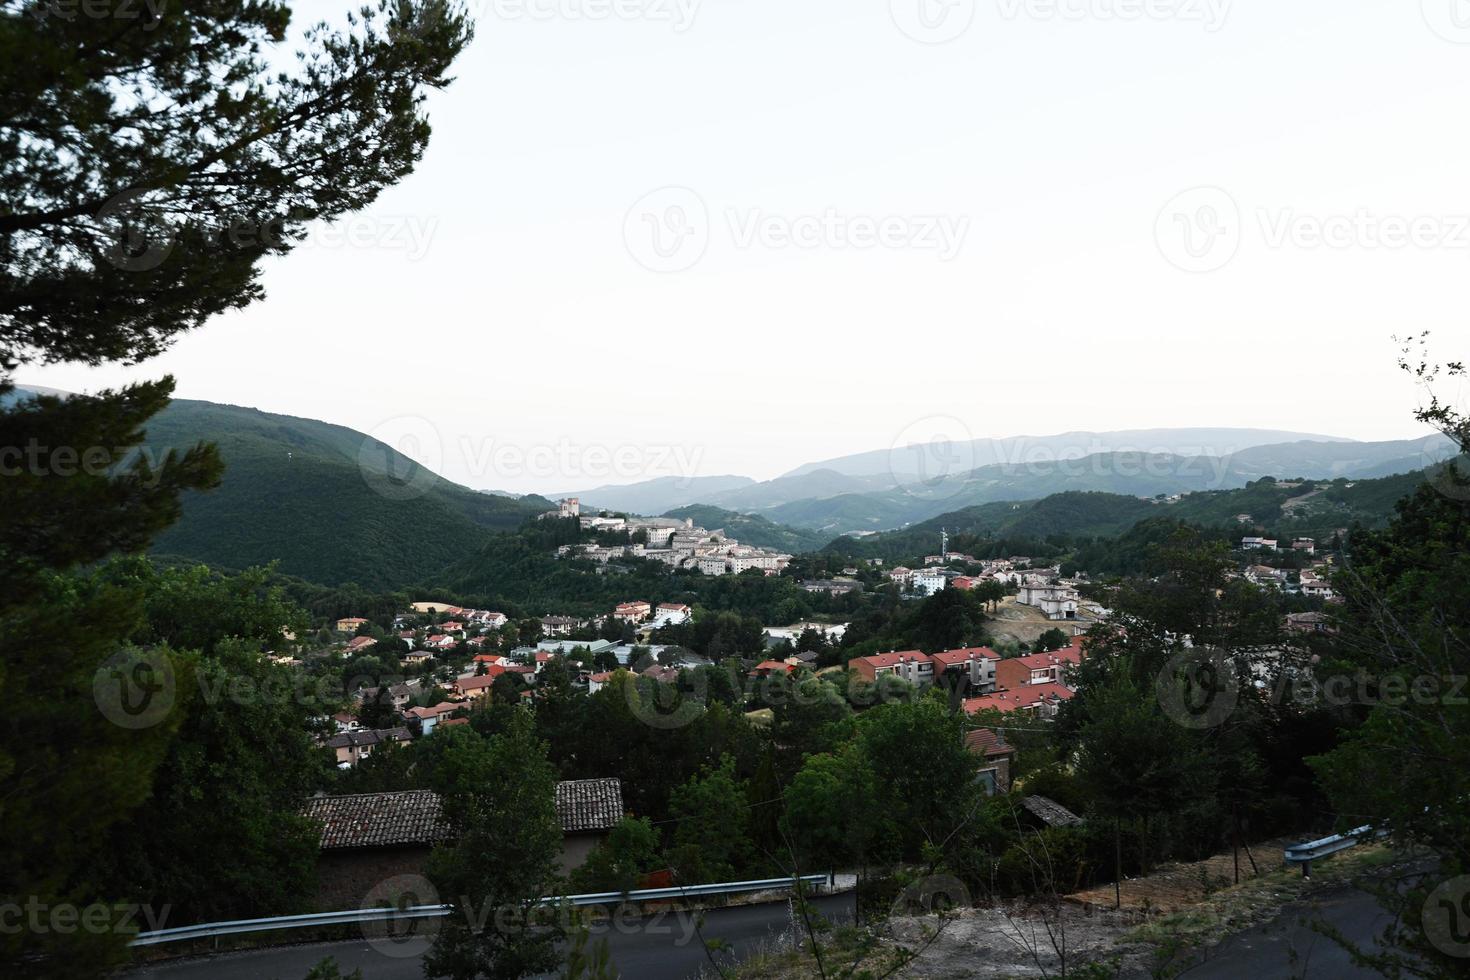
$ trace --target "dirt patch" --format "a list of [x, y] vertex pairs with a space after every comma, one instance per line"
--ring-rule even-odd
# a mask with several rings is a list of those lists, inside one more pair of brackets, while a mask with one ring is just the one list
[[[1119, 889], [1124, 910], [1149, 913], [1169, 913], [1198, 904], [1213, 894], [1236, 884], [1237, 863], [1228, 852], [1202, 861], [1171, 863], [1160, 866], [1149, 877], [1122, 881]], [[1280, 870], [1283, 864], [1282, 849], [1297, 841], [1283, 838], [1252, 844], [1248, 852], [1243, 847], [1238, 854], [1239, 881], [1244, 882]], [[1115, 890], [1112, 884], [1067, 895], [1067, 901], [1084, 906], [1114, 908]]]
[[1069, 635], [1074, 627], [1089, 628], [1096, 620], [1080, 611], [1077, 620], [1050, 620], [1036, 608], [1017, 603], [1014, 596], [1003, 598], [992, 614], [987, 629], [996, 642], [1023, 642], [1031, 646], [1047, 629], [1058, 628]]

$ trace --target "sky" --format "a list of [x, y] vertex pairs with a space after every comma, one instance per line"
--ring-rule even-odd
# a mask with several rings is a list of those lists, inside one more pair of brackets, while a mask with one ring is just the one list
[[[455, 68], [456, 82], [428, 102], [435, 134], [418, 170], [360, 214], [312, 231], [307, 244], [265, 268], [266, 301], [216, 319], [141, 366], [33, 368], [17, 380], [79, 392], [172, 373], [179, 395], [340, 423], [382, 438], [474, 488], [550, 492], [671, 475], [773, 477], [805, 462], [943, 435], [985, 437], [1174, 426], [1256, 426], [1368, 439], [1415, 438], [1419, 391], [1395, 366], [1395, 336], [1430, 330], [1441, 359], [1464, 359], [1470, 216], [1464, 161], [1470, 158], [1470, 2], [1462, 0], [541, 0], [472, 0], [478, 35]], [[348, 0], [297, 2], [295, 24], [340, 19]]]

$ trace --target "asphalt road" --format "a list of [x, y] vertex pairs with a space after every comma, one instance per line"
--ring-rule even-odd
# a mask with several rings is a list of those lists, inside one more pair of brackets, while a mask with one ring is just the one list
[[1381, 978], [1381, 974], [1353, 965], [1346, 949], [1310, 928], [1311, 921], [1326, 922], [1366, 950], [1378, 949], [1375, 939], [1392, 919], [1372, 896], [1349, 886], [1315, 895], [1311, 901], [1290, 905], [1273, 921], [1231, 936], [1212, 950], [1209, 959], [1179, 975], [1188, 980], [1221, 980], [1295, 978], [1302, 980], [1351, 980]]
[[[331, 955], [344, 973], [361, 968], [364, 980], [423, 980], [421, 957], [423, 940], [417, 939], [401, 944], [380, 940], [376, 945], [364, 940], [285, 947], [166, 962], [130, 971], [122, 976], [139, 980], [302, 980], [314, 964]], [[607, 939], [613, 963], [623, 977], [639, 980], [681, 980], [696, 976], [708, 963], [706, 951], [695, 931], [692, 914], [671, 912], [661, 915], [625, 919], [593, 929], [593, 940]], [[743, 958], [788, 930], [791, 924], [788, 903], [780, 902], [706, 912], [701, 930], [705, 939], [723, 939], [732, 949], [718, 954], [724, 963]], [[832, 920], [851, 919], [855, 894], [849, 893], [815, 900], [823, 915]]]

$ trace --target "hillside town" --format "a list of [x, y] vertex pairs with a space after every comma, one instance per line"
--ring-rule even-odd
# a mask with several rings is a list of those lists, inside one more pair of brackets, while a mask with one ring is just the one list
[[754, 569], [769, 575], [779, 575], [792, 560], [792, 556], [742, 544], [720, 530], [709, 530], [696, 526], [692, 519], [653, 518], [606, 514], [582, 515], [578, 498], [560, 500], [558, 509], [542, 516], [578, 520], [583, 531], [627, 536], [629, 543], [616, 545], [585, 544], [560, 546], [557, 557], [576, 557], [604, 564], [618, 558], [640, 558], [663, 563], [671, 569], [687, 569], [711, 576], [742, 573]]

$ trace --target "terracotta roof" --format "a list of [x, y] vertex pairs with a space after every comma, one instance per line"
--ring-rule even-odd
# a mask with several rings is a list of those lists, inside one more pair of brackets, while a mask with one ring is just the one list
[[610, 829], [623, 818], [623, 808], [620, 779], [605, 778], [558, 782], [556, 789], [556, 804], [563, 831], [572, 832]]
[[[428, 790], [315, 797], [305, 802], [304, 815], [322, 823], [321, 850], [355, 848], [427, 845], [447, 839], [438, 794]], [[609, 778], [559, 782], [556, 787], [556, 809], [564, 833], [606, 830], [617, 824], [623, 815], [620, 779]]]
[[987, 647], [975, 647], [944, 651], [931, 655], [931, 659], [938, 665], [947, 666], [966, 663], [972, 659], [982, 658], [1000, 661], [1000, 655], [992, 649]]
[[965, 740], [966, 747], [970, 752], [991, 757], [1014, 754], [1014, 748], [1002, 741], [994, 730], [986, 728], [980, 728], [966, 733]]
[[919, 651], [908, 651], [906, 652], [896, 652], [864, 657], [859, 659], [870, 664], [874, 667], [892, 667], [902, 663], [931, 661], [931, 657]]

